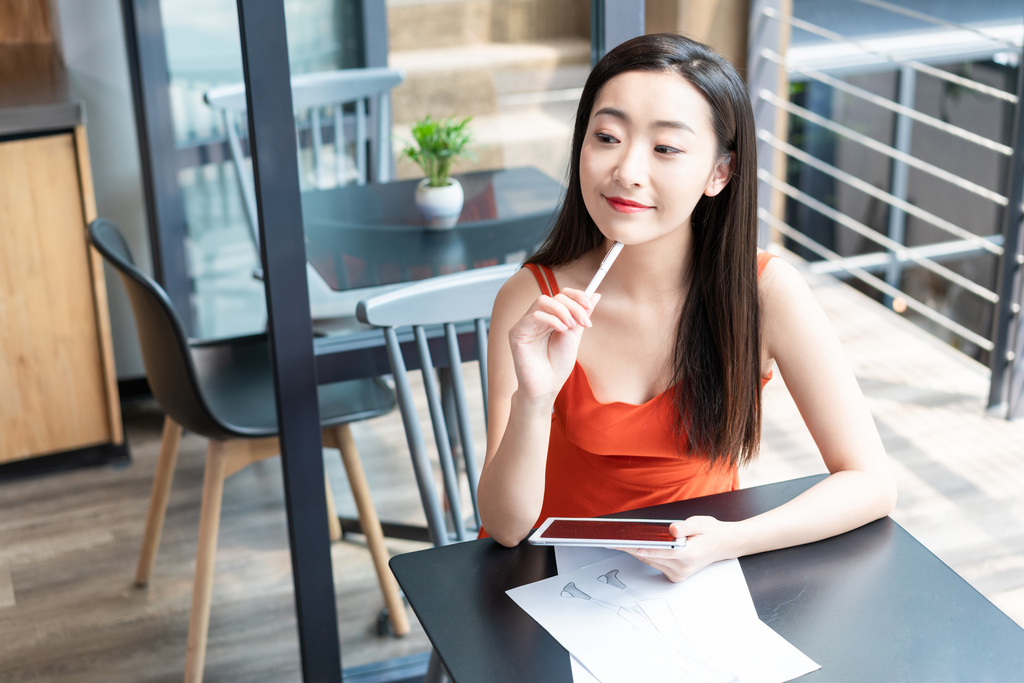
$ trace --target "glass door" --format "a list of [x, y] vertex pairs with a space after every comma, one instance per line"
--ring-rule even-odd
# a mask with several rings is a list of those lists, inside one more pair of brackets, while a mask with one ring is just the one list
[[[168, 90], [173, 126], [177, 178], [184, 207], [186, 253], [195, 321], [195, 336], [218, 337], [263, 331], [267, 322], [263, 283], [259, 278], [258, 251], [229, 148], [224, 116], [204, 101], [204, 95], [213, 88], [243, 83], [236, 0], [160, 0], [169, 79]], [[287, 0], [285, 6], [291, 73], [295, 75], [363, 66], [359, 5], [356, 0]], [[247, 149], [244, 121], [240, 143]]]

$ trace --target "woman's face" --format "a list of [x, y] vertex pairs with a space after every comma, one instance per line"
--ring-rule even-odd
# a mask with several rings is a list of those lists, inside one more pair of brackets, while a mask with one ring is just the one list
[[608, 238], [630, 245], [648, 242], [672, 233], [681, 227], [689, 228], [691, 214], [702, 194], [715, 195], [724, 188], [729, 179], [729, 157], [722, 164], [717, 157], [717, 142], [713, 131], [710, 108], [701, 93], [686, 80], [674, 72], [648, 72], [632, 71], [615, 76], [604, 85], [593, 107], [580, 158], [580, 181], [585, 205], [601, 232]]

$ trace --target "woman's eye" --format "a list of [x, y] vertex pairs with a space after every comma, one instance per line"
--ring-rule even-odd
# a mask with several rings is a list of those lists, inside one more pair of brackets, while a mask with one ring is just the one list
[[614, 143], [619, 141], [612, 136], [608, 134], [604, 133], [596, 133], [595, 136], [597, 139], [603, 143]]
[[681, 150], [665, 145], [657, 145], [654, 149], [656, 153], [663, 154], [671, 154], [680, 153]]

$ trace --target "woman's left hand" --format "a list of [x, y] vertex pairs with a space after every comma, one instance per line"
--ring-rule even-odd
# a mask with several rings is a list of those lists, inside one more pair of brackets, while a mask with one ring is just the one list
[[640, 549], [620, 548], [624, 551], [661, 572], [672, 582], [680, 582], [712, 563], [726, 559], [731, 559], [736, 556], [729, 550], [732, 546], [731, 541], [734, 529], [734, 523], [720, 521], [713, 517], [703, 516], [695, 516], [671, 525], [670, 530], [678, 538], [686, 537], [686, 544], [683, 548], [669, 549]]

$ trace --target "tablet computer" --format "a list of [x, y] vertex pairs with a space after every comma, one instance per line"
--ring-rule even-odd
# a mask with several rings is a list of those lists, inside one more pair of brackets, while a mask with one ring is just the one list
[[545, 520], [542, 524], [528, 539], [530, 543], [541, 545], [562, 545], [619, 548], [676, 548], [685, 546], [685, 538], [677, 538], [672, 535], [670, 526], [675, 520], [630, 519], [618, 518], [567, 518], [553, 517]]

